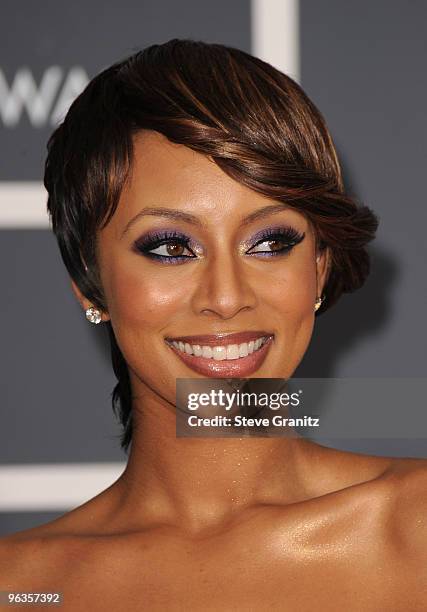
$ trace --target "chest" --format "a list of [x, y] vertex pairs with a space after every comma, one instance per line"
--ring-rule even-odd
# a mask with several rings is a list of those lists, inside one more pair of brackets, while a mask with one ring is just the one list
[[[157, 611], [221, 611], [276, 610], [294, 612], [311, 612], [315, 610], [331, 612], [361, 612], [408, 612], [408, 602], [405, 589], [393, 588], [402, 582], [396, 579], [396, 571], [392, 564], [370, 557], [361, 558], [355, 551], [354, 557], [325, 550], [287, 550], [278, 543], [264, 542], [264, 548], [259, 547], [258, 537], [244, 542], [198, 549], [184, 546], [158, 547], [141, 552], [129, 551], [129, 555], [120, 554], [115, 557], [108, 554], [91, 562], [87, 559], [63, 578], [64, 610], [85, 611], [117, 610], [121, 612], [142, 610]], [[417, 612], [415, 603], [410, 609]]]

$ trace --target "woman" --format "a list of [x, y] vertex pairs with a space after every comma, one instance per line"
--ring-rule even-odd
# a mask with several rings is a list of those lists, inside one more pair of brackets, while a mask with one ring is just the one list
[[241, 51], [220, 45], [176, 39], [152, 46], [98, 74], [76, 100], [49, 142], [45, 178], [53, 227], [76, 296], [91, 323], [103, 322], [110, 331], [113, 366], [119, 382], [112, 395], [123, 425], [122, 447], [130, 450], [126, 470], [107, 490], [53, 522], [3, 538], [1, 545], [2, 590], [61, 591], [65, 610], [305, 610], [421, 611], [427, 609], [426, 461], [362, 455], [327, 448], [301, 437], [178, 438], [175, 429], [175, 384], [177, 378], [291, 378], [309, 345], [316, 316], [332, 306], [342, 294], [361, 287], [370, 269], [366, 245], [374, 236], [378, 221], [372, 212], [345, 195], [335, 148], [321, 115], [295, 82], [268, 64]]

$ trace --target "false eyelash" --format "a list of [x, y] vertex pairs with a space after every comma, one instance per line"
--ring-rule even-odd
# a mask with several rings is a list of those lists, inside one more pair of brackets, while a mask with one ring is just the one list
[[[172, 256], [166, 256], [158, 254], [150, 253], [150, 251], [169, 242], [182, 245], [191, 250], [189, 246], [192, 240], [189, 237], [175, 230], [171, 231], [164, 231], [151, 233], [144, 237], [137, 240], [134, 244], [134, 250], [153, 260], [162, 261], [167, 261], [168, 263], [181, 262], [186, 259], [192, 259], [196, 257], [186, 255]], [[298, 231], [291, 227], [274, 227], [260, 232], [255, 236], [256, 242], [249, 248], [254, 248], [259, 244], [268, 240], [278, 240], [284, 243], [285, 246], [281, 249], [276, 251], [259, 251], [246, 254], [267, 257], [284, 255], [304, 239], [305, 234]]]
[[253, 253], [246, 253], [252, 255], [273, 256], [283, 255], [287, 253], [304, 239], [305, 234], [299, 232], [295, 229], [291, 227], [277, 227], [275, 228], [270, 228], [261, 232], [254, 237], [258, 239], [251, 248], [251, 249], [264, 242], [276, 240], [283, 242], [285, 246], [279, 250], [275, 251], [256, 251]]
[[171, 231], [164, 231], [151, 233], [134, 243], [134, 247], [136, 251], [153, 260], [167, 260], [168, 262], [181, 261], [184, 259], [191, 259], [191, 257], [187, 255], [173, 256], [167, 256], [150, 253], [150, 251], [171, 241], [184, 246], [188, 248], [191, 241], [189, 237], [175, 230]]

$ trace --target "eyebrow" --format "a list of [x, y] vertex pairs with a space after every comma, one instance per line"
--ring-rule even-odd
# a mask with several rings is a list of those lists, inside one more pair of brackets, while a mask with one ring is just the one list
[[[147, 207], [142, 210], [129, 221], [122, 232], [121, 239], [137, 221], [146, 216], [156, 216], [185, 222], [198, 227], [203, 227], [204, 225], [200, 218], [192, 214], [174, 209], [163, 207]], [[244, 217], [241, 221], [241, 226], [245, 226], [257, 220], [264, 218], [273, 214], [277, 214], [290, 208], [285, 204], [279, 203], [277, 204], [272, 204], [255, 211]]]

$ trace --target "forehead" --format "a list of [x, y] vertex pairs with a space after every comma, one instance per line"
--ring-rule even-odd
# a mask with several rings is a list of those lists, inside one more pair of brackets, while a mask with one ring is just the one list
[[[117, 209], [111, 221], [112, 229], [119, 231], [137, 214], [145, 208], [167, 207], [198, 216], [204, 225], [220, 226], [224, 228], [227, 224], [236, 224], [238, 220], [260, 209], [278, 202], [254, 191], [228, 176], [207, 156], [180, 144], [173, 143], [160, 133], [143, 129], [134, 137], [134, 158], [129, 178], [123, 189]], [[303, 216], [296, 211], [283, 207], [290, 220], [297, 217], [303, 222]]]

